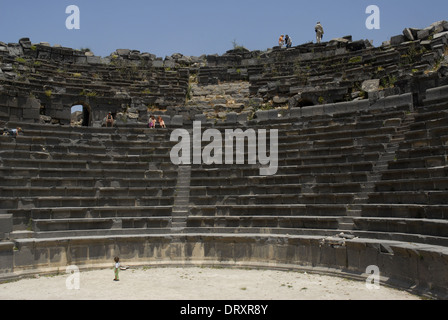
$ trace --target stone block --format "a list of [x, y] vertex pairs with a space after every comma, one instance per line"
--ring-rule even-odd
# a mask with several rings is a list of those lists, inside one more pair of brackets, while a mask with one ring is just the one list
[[248, 121], [248, 118], [250, 114], [250, 112], [243, 112], [239, 114], [238, 117], [237, 121], [240, 123], [244, 123]]
[[269, 120], [273, 120], [278, 119], [278, 114], [279, 116], [278, 110], [274, 109], [275, 110], [268, 110], [268, 116]]
[[255, 117], [257, 121], [265, 121], [269, 120], [269, 111], [264, 110], [260, 110], [255, 113]]
[[425, 101], [436, 101], [448, 98], [448, 86], [445, 86], [436, 88], [430, 89], [429, 88], [426, 92], [426, 97]]
[[327, 114], [331, 115], [333, 114], [337, 111], [337, 107], [336, 109], [335, 104], [326, 104], [322, 106], [323, 108], [324, 113]]
[[101, 64], [101, 57], [97, 56], [90, 56], [92, 57], [87, 57], [87, 63], [90, 64]]
[[415, 39], [411, 29], [409, 28], [405, 28], [403, 31], [403, 35], [405, 36], [406, 40], [410, 41], [414, 41]]
[[439, 33], [444, 31], [444, 27], [447, 22], [448, 21], [439, 21], [432, 23], [431, 26], [433, 29], [433, 33]]
[[0, 217], [0, 240], [4, 239], [9, 237], [9, 232], [10, 234], [13, 230], [13, 216], [9, 214], [1, 214]]
[[183, 116], [181, 115], [175, 115], [171, 120], [171, 125], [176, 126], [183, 126], [184, 122]]
[[417, 35], [417, 39], [421, 40], [426, 39], [429, 37], [430, 33], [430, 31], [426, 29], [418, 31]]
[[305, 107], [301, 108], [302, 116], [305, 117], [310, 117], [324, 114], [324, 111], [323, 106], [312, 106], [310, 107]]
[[22, 56], [23, 54], [23, 50], [21, 45], [17, 44], [11, 44], [13, 43], [9, 44], [8, 45], [8, 50], [10, 55], [14, 57], [18, 56]]
[[[239, 122], [238, 121], [238, 114], [234, 112], [231, 112], [227, 113], [226, 119], [226, 123], [231, 123], [231, 124]], [[247, 121], [247, 118], [246, 119]]]
[[0, 273], [9, 274], [7, 273], [12, 273], [14, 268], [14, 243], [12, 242], [1, 242], [0, 245]]
[[380, 84], [380, 80], [378, 79], [374, 79], [372, 80], [367, 80], [362, 83], [362, 90], [367, 92], [371, 92], [378, 91], [379, 89]]
[[153, 60], [152, 66], [156, 68], [163, 68], [164, 66], [164, 62], [161, 60], [155, 60], [154, 62]]
[[202, 123], [203, 124], [205, 124], [207, 122], [207, 118], [205, 114], [196, 114], [194, 118], [195, 118], [195, 121], [198, 121]]
[[297, 108], [295, 107], [290, 109], [290, 117], [293, 118], [300, 118], [302, 115], [301, 108]]
[[434, 35], [433, 39], [437, 39], [441, 37], [444, 37], [445, 39], [448, 38], [448, 31], [443, 31], [445, 32], [441, 32]]
[[128, 57], [131, 51], [132, 50], [126, 49], [117, 49], [116, 52], [119, 56], [126, 57]]
[[398, 36], [393, 36], [390, 41], [392, 46], [395, 46], [401, 44], [401, 43], [405, 42], [406, 39], [405, 39], [404, 35], [396, 35]]
[[19, 40], [19, 44], [23, 47], [22, 48], [27, 50], [31, 49], [32, 44], [31, 43], [30, 39], [28, 38], [22, 38]]
[[175, 68], [176, 64], [177, 63], [173, 60], [165, 60], [164, 65], [165, 68]]

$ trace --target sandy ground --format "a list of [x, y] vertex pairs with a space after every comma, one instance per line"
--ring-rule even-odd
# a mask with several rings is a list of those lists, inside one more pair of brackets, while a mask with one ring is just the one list
[[[154, 300], [351, 300], [414, 300], [419, 298], [410, 294], [381, 286], [379, 290], [368, 290], [364, 282], [302, 272], [289, 272], [270, 270], [258, 270], [190, 267], [186, 268], [143, 268], [120, 271], [120, 282], [113, 281], [113, 269], [79, 272], [79, 289], [69, 290], [66, 284], [69, 274], [54, 276], [44, 276], [7, 283], [0, 285], [0, 300]], [[68, 281], [71, 286], [75, 283]]]

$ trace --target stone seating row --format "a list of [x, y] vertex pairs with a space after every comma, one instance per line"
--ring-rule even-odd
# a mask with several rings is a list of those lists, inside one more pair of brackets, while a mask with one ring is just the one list
[[55, 187], [80, 187], [84, 188], [103, 187], [137, 188], [141, 188], [157, 186], [161, 188], [168, 187], [172, 187], [176, 186], [177, 180], [177, 171], [170, 172], [163, 172], [163, 179], [160, 173], [156, 172], [152, 174], [148, 172], [145, 173], [146, 178], [121, 178], [106, 176], [101, 177], [89, 176], [79, 177], [81, 176], [69, 177], [42, 177], [34, 176], [36, 177], [12, 176], [3, 176], [2, 179], [1, 187], [42, 187], [46, 188]]
[[[93, 178], [99, 180], [106, 180], [111, 177], [115, 181], [121, 181], [124, 179], [132, 179], [133, 182], [136, 179], [143, 179], [156, 178], [160, 177], [159, 170], [165, 171], [163, 166], [159, 169], [152, 169], [142, 170], [136, 169], [132, 170], [118, 169], [107, 169], [101, 168], [97, 169], [75, 168], [57, 168], [53, 167], [43, 168], [32, 168], [24, 166], [20, 167], [0, 167], [0, 177], [29, 177], [29, 179], [37, 178], [50, 179], [59, 178], [57, 179], [76, 178]], [[167, 173], [172, 175], [172, 171]]]
[[95, 207], [53, 207], [12, 209], [7, 211], [12, 215], [14, 231], [23, 231], [28, 230], [32, 234], [32, 222], [36, 220], [44, 221], [48, 221], [65, 219], [68, 221], [71, 219], [76, 219], [80, 220], [90, 218], [107, 219], [117, 220], [123, 218], [155, 218], [159, 217], [164, 218], [170, 218], [172, 213], [172, 206], [145, 206], [117, 206]]
[[100, 198], [92, 196], [77, 197], [55, 196], [48, 196], [46, 197], [31, 198], [19, 197], [0, 197], [0, 200], [3, 205], [3, 209], [13, 209], [23, 207], [29, 207], [33, 208], [38, 207], [49, 207], [53, 208], [60, 207], [90, 207], [113, 206], [132, 206], [136, 207], [141, 206], [151, 206], [149, 205], [157, 206], [172, 205], [174, 200], [173, 197], [166, 197], [144, 196], [137, 198], [133, 196], [122, 197]]
[[105, 198], [114, 197], [125, 197], [134, 196], [137, 198], [147, 196], [153, 196], [157, 197], [164, 196], [166, 197], [173, 196], [174, 192], [174, 188], [172, 186], [166, 187], [156, 186], [154, 185], [150, 187], [111, 187], [70, 187], [66, 186], [62, 187], [51, 187], [47, 188], [22, 186], [7, 187], [3, 186], [0, 187], [0, 194], [4, 197], [42, 198], [45, 197], [86, 197], [94, 195], [97, 197]]
[[409, 218], [381, 217], [382, 218], [374, 217], [354, 217], [354, 223], [357, 229], [365, 231], [375, 231], [383, 233], [400, 234], [409, 234], [425, 236], [433, 236], [444, 240], [444, 244], [448, 243], [448, 221], [443, 219], [423, 219]]
[[409, 204], [411, 203], [404, 204], [392, 203], [394, 204], [380, 203], [375, 203], [373, 204], [363, 204], [362, 209], [361, 216], [366, 217], [375, 217], [379, 218], [384, 217], [403, 218], [428, 219], [436, 219], [447, 220], [448, 216], [448, 206], [443, 204], [430, 205], [424, 204]]
[[264, 216], [260, 215], [256, 216], [244, 216], [239, 216], [224, 217], [212, 216], [191, 216], [187, 218], [187, 228], [230, 228], [246, 228], [250, 231], [252, 228], [279, 229], [291, 229], [294, 233], [293, 229], [328, 229], [337, 230], [339, 226], [339, 221], [337, 217], [325, 216], [278, 216], [268, 215]]
[[259, 205], [255, 204], [241, 205], [234, 204], [228, 205], [221, 204], [211, 205], [197, 205], [189, 207], [189, 216], [216, 216], [220, 217], [235, 216], [256, 216], [260, 215], [299, 216], [342, 216], [346, 214], [346, 204], [296, 204], [267, 204]]
[[[100, 233], [97, 231], [102, 230], [107, 231], [117, 229], [123, 232], [123, 233], [127, 231], [126, 229], [140, 229], [148, 231], [148, 229], [165, 229], [170, 227], [171, 223], [171, 217], [122, 217], [118, 218], [82, 218], [78, 219], [74, 218], [68, 219], [44, 219], [46, 220], [34, 219], [32, 222], [32, 229], [36, 238], [39, 238], [40, 235], [46, 237], [53, 236], [61, 236], [61, 232], [66, 231], [72, 231], [71, 233], [79, 236], [78, 232], [84, 232], [90, 230], [95, 230], [95, 234]], [[161, 230], [157, 230], [158, 233]]]
[[224, 186], [240, 186], [269, 185], [296, 184], [301, 185], [309, 183], [334, 184], [343, 184], [349, 181], [356, 182], [367, 182], [367, 172], [327, 173], [320, 174], [311, 172], [300, 174], [279, 174], [272, 176], [255, 176], [245, 175], [247, 176], [233, 174], [232, 171], [227, 171], [230, 176], [222, 175], [218, 176], [215, 172], [208, 170], [204, 170], [204, 172], [194, 174], [191, 178], [191, 187], [196, 187], [207, 186], [211, 187]]

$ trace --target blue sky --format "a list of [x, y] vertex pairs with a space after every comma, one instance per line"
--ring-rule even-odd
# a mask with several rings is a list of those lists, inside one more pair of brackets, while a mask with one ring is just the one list
[[[104, 1], [100, 0], [0, 0], [0, 42], [16, 42], [23, 37], [29, 37], [33, 43], [47, 42], [77, 49], [84, 47], [90, 48], [96, 55], [107, 56], [117, 49], [122, 48], [133, 49], [153, 53], [160, 57], [179, 52], [185, 55], [199, 56], [203, 54], [221, 54], [232, 48], [233, 40], [251, 50], [265, 50], [275, 45], [280, 34], [289, 34], [292, 38], [295, 46], [314, 40], [314, 26], [317, 21], [321, 21], [326, 31], [324, 41], [337, 37], [352, 35], [354, 40], [365, 39], [374, 40], [374, 45], [379, 46], [384, 41], [395, 35], [400, 34], [405, 27], [423, 28], [436, 21], [448, 19], [448, 0], [409, 1], [399, 0], [327, 0], [311, 1], [289, 0], [266, 1], [254, 0], [173, 0], [169, 1], [117, 0]], [[68, 16], [65, 12], [68, 5], [77, 5], [80, 10], [81, 30], [69, 30], [64, 26]], [[380, 30], [368, 30], [364, 24], [368, 16], [365, 12], [368, 5], [377, 5], [380, 9]]]

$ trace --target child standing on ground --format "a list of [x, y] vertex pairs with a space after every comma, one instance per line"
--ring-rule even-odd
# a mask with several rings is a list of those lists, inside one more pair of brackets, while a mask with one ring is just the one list
[[114, 272], [115, 276], [114, 281], [119, 281], [119, 274], [120, 266], [119, 257], [115, 257], [114, 259], [115, 263], [114, 268]]

